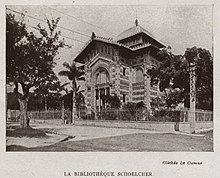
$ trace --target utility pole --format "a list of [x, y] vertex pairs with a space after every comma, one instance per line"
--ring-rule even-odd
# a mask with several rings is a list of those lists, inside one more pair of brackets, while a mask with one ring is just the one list
[[195, 129], [196, 113], [196, 64], [197, 56], [194, 61], [195, 62], [191, 62], [189, 63], [190, 73], [190, 106], [189, 117], [190, 129], [190, 133], [195, 133]]

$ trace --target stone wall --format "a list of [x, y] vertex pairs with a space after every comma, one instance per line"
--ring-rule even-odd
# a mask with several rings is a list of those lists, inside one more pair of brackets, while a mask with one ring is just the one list
[[[165, 132], [174, 132], [176, 129], [178, 124], [179, 130], [180, 132], [189, 133], [190, 133], [190, 124], [187, 122], [177, 123], [173, 122], [161, 122], [141, 121], [106, 121], [88, 120], [77, 120], [76, 123], [78, 125], [97, 126], [104, 127], [123, 128], [143, 129], [148, 130], [155, 130]], [[196, 130], [206, 129], [210, 129], [213, 128], [213, 122], [197, 122], [195, 123], [196, 127]]]
[[155, 130], [167, 132], [173, 132], [174, 130], [175, 123], [168, 122], [166, 123], [150, 122], [134, 121], [104, 121], [86, 120], [79, 120], [75, 122], [77, 123], [75, 124], [79, 125], [96, 126], [105, 127], [122, 128], [145, 129], [148, 130]]

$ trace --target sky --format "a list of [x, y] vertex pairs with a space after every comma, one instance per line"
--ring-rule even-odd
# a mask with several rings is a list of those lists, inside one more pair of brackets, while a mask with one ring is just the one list
[[[67, 5], [65, 6], [6, 6], [9, 8], [25, 14], [24, 20], [27, 25], [29, 25], [28, 30], [33, 32], [33, 28], [29, 26], [36, 26], [39, 22], [42, 26], [46, 26], [46, 24], [35, 19], [28, 17], [28, 15], [42, 20], [61, 17], [58, 25], [64, 28], [57, 28], [61, 31], [61, 35], [65, 37], [65, 42], [72, 47], [70, 48], [60, 50], [56, 60], [57, 64], [55, 71], [57, 73], [61, 70], [63, 70], [62, 63], [67, 62], [71, 63], [74, 58], [90, 38], [92, 32], [99, 36], [110, 37], [115, 38], [120, 33], [129, 28], [134, 27], [136, 17], [138, 20], [140, 25], [152, 34], [153, 34], [155, 38], [161, 42], [166, 46], [171, 46], [173, 54], [184, 54], [186, 49], [195, 46], [208, 49], [212, 53], [212, 5], [164, 5], [160, 6], [144, 5], [140, 6], [136, 5], [105, 6], [101, 5]], [[60, 78], [62, 82], [66, 82], [68, 80], [62, 77]], [[21, 20], [21, 15], [16, 14], [17, 18]]]

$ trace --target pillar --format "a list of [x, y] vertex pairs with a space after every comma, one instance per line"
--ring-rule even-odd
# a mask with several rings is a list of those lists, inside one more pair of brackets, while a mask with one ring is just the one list
[[115, 72], [116, 70], [115, 75], [115, 92], [118, 96], [120, 99], [120, 64], [116, 64], [115, 67]]
[[190, 106], [189, 117], [190, 129], [190, 133], [195, 133], [195, 129], [196, 109], [196, 76], [195, 69], [196, 71], [196, 66], [195, 62], [191, 63], [190, 64]]
[[98, 89], [99, 96], [98, 97], [99, 109], [99, 113], [101, 110], [101, 89]]
[[147, 73], [148, 68], [149, 70], [149, 65], [147, 65], [145, 69], [144, 82], [145, 80], [144, 84], [145, 92], [145, 96], [144, 101], [146, 106], [147, 108], [149, 112], [151, 108], [150, 101], [150, 77]]

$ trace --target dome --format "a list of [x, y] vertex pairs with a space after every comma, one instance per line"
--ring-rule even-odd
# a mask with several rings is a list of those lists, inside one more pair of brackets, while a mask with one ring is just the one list
[[136, 35], [137, 34], [142, 33], [142, 32], [146, 34], [152, 38], [154, 38], [154, 36], [149, 32], [139, 25], [138, 26], [138, 22], [136, 19], [135, 24], [136, 24], [135, 26], [124, 31], [117, 36], [117, 39], [118, 41], [129, 37], [132, 36]]

